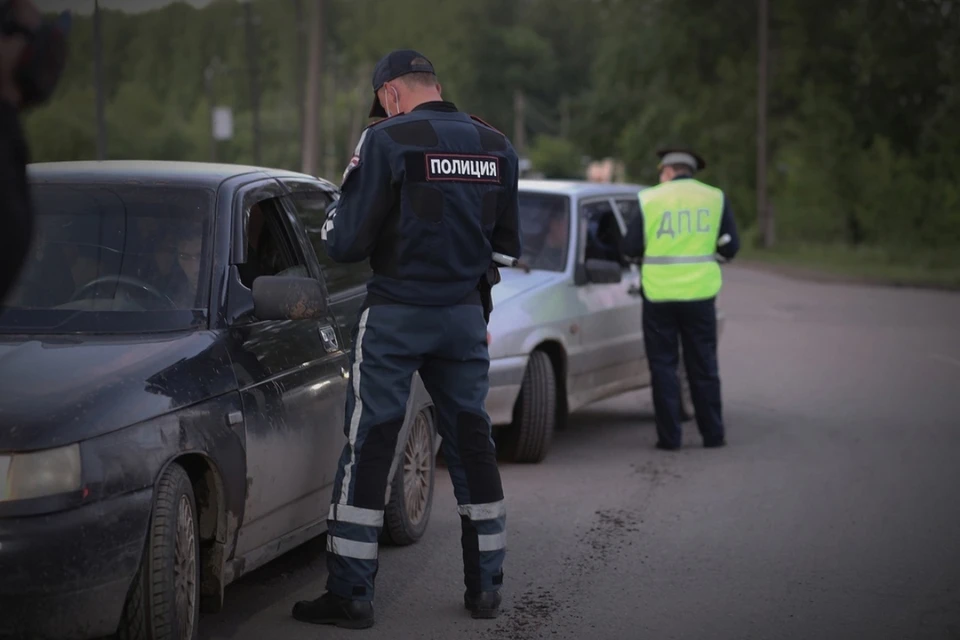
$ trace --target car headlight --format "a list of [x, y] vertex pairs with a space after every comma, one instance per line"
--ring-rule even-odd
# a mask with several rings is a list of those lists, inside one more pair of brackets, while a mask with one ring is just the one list
[[82, 481], [80, 451], [79, 443], [64, 447], [28, 453], [0, 454], [0, 502], [38, 498], [73, 492], [81, 489]]

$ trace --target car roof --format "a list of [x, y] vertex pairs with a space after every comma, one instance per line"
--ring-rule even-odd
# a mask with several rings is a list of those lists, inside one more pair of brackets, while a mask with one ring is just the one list
[[118, 183], [125, 182], [151, 182], [159, 184], [170, 183], [216, 187], [226, 180], [242, 175], [258, 173], [264, 176], [280, 178], [295, 178], [317, 180], [330, 186], [334, 186], [326, 181], [310, 175], [280, 169], [234, 164], [174, 161], [138, 160], [132, 161], [111, 160], [107, 161], [77, 161], [34, 163], [27, 166], [29, 179], [36, 182], [70, 182], [81, 181]]
[[581, 180], [551, 180], [521, 179], [518, 183], [518, 190], [527, 192], [563, 194], [581, 199], [599, 196], [620, 195], [636, 196], [638, 192], [646, 187], [638, 184], [624, 183], [600, 183]]

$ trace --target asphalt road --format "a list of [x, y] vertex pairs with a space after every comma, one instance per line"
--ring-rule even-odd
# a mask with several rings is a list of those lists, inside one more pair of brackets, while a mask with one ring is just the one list
[[634, 639], [893, 640], [960, 639], [960, 296], [954, 294], [808, 283], [730, 267], [720, 303], [728, 318], [720, 356], [730, 447], [704, 451], [692, 423], [685, 432], [686, 449], [675, 453], [656, 451], [649, 392], [640, 392], [600, 403], [573, 417], [542, 465], [503, 465], [509, 533], [503, 612], [497, 621], [473, 621], [462, 608], [459, 525], [449, 480], [440, 474], [428, 534], [414, 547], [382, 549], [374, 629], [360, 633], [303, 625], [288, 617], [294, 600], [319, 596], [326, 579], [322, 538], [296, 550], [227, 588], [225, 611], [201, 620], [203, 639], [288, 640], [353, 637], [402, 639]]

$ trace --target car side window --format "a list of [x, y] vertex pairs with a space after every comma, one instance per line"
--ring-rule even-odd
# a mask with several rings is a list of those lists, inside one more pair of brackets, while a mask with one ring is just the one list
[[626, 225], [629, 226], [633, 220], [635, 218], [639, 215], [641, 211], [638, 198], [634, 197], [635, 198], [616, 199], [617, 206]]
[[587, 226], [585, 260], [596, 259], [611, 261], [623, 265], [627, 264], [622, 255], [622, 234], [613, 208], [608, 200], [603, 200], [584, 203], [581, 209], [581, 217], [586, 220]]
[[253, 281], [258, 277], [275, 275], [309, 277], [308, 269], [291, 242], [283, 223], [283, 211], [279, 198], [271, 198], [254, 203], [245, 214], [244, 236], [246, 244], [246, 260], [237, 266], [242, 284], [252, 290]]
[[327, 217], [327, 208], [333, 200], [330, 194], [320, 189], [298, 190], [291, 195], [298, 216], [306, 230], [317, 257], [330, 296], [335, 298], [339, 294], [356, 290], [365, 285], [372, 275], [372, 270], [367, 259], [362, 262], [346, 264], [334, 262], [327, 254], [321, 235], [321, 231]]

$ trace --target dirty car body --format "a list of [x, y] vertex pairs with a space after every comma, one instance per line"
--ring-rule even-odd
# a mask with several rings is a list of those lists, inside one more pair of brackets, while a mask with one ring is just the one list
[[[650, 386], [650, 379], [643, 339], [639, 267], [624, 259], [619, 248], [628, 223], [639, 213], [638, 194], [642, 185], [543, 180], [521, 180], [519, 184], [520, 215], [524, 252], [519, 268], [501, 269], [502, 282], [493, 289], [494, 308], [489, 325], [491, 368], [487, 410], [498, 429], [498, 438], [518, 462], [539, 462], [546, 454], [554, 428], [561, 428], [567, 414], [601, 399]], [[686, 413], [692, 413], [688, 387], [684, 385]], [[718, 313], [721, 331], [724, 316]]]
[[[338, 270], [314, 248], [322, 246], [310, 232], [337, 191], [332, 184], [302, 174], [230, 165], [148, 162], [35, 164], [29, 169], [38, 211], [38, 239], [19, 285], [0, 314], [0, 611], [0, 637], [92, 638], [115, 633], [146, 553], [158, 479], [174, 464], [186, 470], [196, 498], [200, 603], [206, 611], [219, 609], [225, 584], [325, 530], [331, 491], [342, 447], [345, 393], [352, 392], [349, 358], [351, 335], [364, 294], [365, 267]], [[401, 443], [417, 413], [429, 410], [429, 398], [416, 379]], [[282, 310], [283, 318], [261, 319], [255, 292], [262, 282], [273, 288], [263, 299]], [[299, 298], [298, 287], [312, 282], [323, 294]]]

